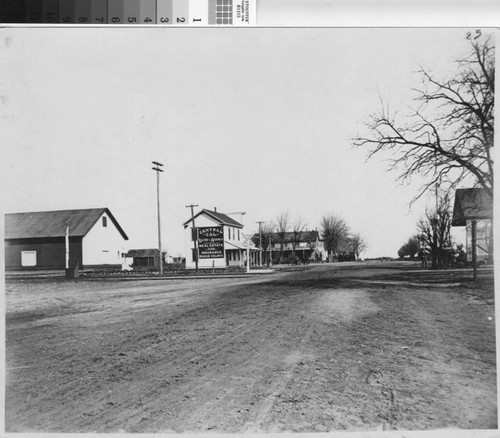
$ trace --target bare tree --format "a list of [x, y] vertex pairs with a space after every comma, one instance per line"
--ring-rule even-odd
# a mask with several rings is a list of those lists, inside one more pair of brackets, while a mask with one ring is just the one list
[[290, 225], [289, 224], [290, 220], [289, 219], [289, 212], [284, 212], [279, 214], [278, 214], [275, 220], [275, 225], [276, 234], [278, 238], [278, 241], [280, 245], [280, 257], [279, 261], [280, 265], [283, 261], [284, 245], [285, 236], [288, 231]]
[[[271, 263], [271, 250], [270, 246], [272, 245], [272, 236], [274, 229], [274, 225], [269, 222], [265, 222], [261, 224], [260, 237], [261, 241], [259, 243], [264, 252], [264, 263], [268, 265]], [[266, 252], [269, 251], [269, 253]]]
[[297, 245], [300, 241], [301, 236], [305, 229], [307, 225], [307, 224], [301, 216], [297, 216], [294, 220], [292, 227], [293, 236], [292, 243], [292, 254], [294, 263], [296, 258], [295, 255]]
[[333, 257], [333, 254], [337, 254], [344, 246], [348, 236], [349, 228], [343, 219], [334, 215], [332, 212], [323, 216], [320, 222], [321, 235], [324, 242], [325, 249], [328, 255], [328, 259], [331, 261]]
[[367, 244], [364, 238], [358, 233], [355, 234], [350, 237], [350, 244], [351, 250], [354, 254], [355, 255], [355, 259], [358, 260], [360, 256], [360, 254], [364, 252], [367, 248]]
[[354, 146], [371, 148], [367, 158], [383, 151], [392, 154], [390, 169], [401, 169], [398, 180], [407, 183], [413, 175], [420, 174], [426, 179], [412, 203], [432, 187], [442, 186], [454, 187], [459, 183], [471, 177], [475, 180], [476, 185], [484, 188], [489, 195], [493, 197], [493, 175], [494, 97], [495, 59], [495, 45], [492, 37], [482, 36], [479, 30], [473, 37], [470, 32], [466, 35], [471, 44], [471, 50], [468, 56], [456, 62], [455, 74], [448, 79], [438, 80], [425, 70], [420, 70], [423, 83], [422, 89], [416, 90], [415, 107], [402, 121], [396, 118], [397, 114], [392, 114], [381, 100], [381, 111], [373, 113], [366, 124], [371, 135], [365, 137], [358, 137], [353, 140]]
[[425, 219], [420, 220], [417, 226], [422, 240], [422, 244], [429, 248], [432, 259], [431, 269], [445, 268], [449, 261], [451, 246], [451, 237], [450, 233], [452, 217], [449, 198], [445, 195], [440, 197], [436, 209], [426, 211]]

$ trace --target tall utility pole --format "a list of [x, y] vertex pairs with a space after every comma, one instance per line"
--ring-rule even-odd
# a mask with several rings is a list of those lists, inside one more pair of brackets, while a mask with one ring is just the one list
[[195, 267], [197, 273], [198, 271], [198, 257], [197, 242], [198, 234], [195, 225], [194, 211], [194, 207], [196, 207], [199, 205], [192, 204], [184, 207], [189, 208], [191, 209], [192, 227], [192, 236], [194, 243], [194, 251]]
[[260, 257], [260, 266], [262, 266], [262, 238], [261, 227], [262, 223], [265, 223], [262, 221], [258, 221], [256, 222], [259, 226], [259, 239]]
[[160, 205], [159, 184], [159, 180], [160, 172], [164, 171], [160, 168], [164, 165], [158, 162], [153, 161], [154, 166], [152, 169], [156, 171], [157, 177], [157, 209], [158, 231], [158, 237], [159, 259], [159, 270], [161, 276], [163, 273], [163, 260], [162, 256], [161, 237], [160, 213]]

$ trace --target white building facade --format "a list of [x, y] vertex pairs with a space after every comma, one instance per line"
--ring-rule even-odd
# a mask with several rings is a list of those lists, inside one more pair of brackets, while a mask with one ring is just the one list
[[96, 222], [82, 238], [82, 265], [88, 267], [96, 267], [106, 265], [122, 267], [125, 261], [125, 256], [127, 251], [123, 234], [117, 226], [115, 221], [111, 219], [110, 215], [105, 210]]
[[247, 265], [247, 252], [250, 252], [250, 266], [260, 265], [260, 251], [244, 234], [244, 228], [242, 224], [225, 214], [212, 210], [203, 209], [183, 224], [185, 229], [185, 241], [186, 269], [195, 269], [197, 259], [199, 269], [215, 268], [242, 267]]

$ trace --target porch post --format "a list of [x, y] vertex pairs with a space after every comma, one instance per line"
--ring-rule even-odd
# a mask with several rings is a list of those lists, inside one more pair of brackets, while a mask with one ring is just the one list
[[472, 244], [472, 251], [473, 273], [473, 278], [475, 282], [477, 279], [477, 254], [476, 239], [477, 241], [476, 233], [477, 235], [476, 228], [477, 224], [476, 220], [472, 220], [472, 234], [471, 238]]

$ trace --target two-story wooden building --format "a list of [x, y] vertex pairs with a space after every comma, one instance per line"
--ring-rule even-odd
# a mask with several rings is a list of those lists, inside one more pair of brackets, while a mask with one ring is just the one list
[[186, 269], [195, 268], [197, 258], [199, 268], [208, 268], [241, 267], [246, 266], [248, 244], [250, 255], [250, 266], [260, 265], [260, 251], [250, 240], [245, 238], [243, 225], [227, 215], [213, 210], [203, 209], [183, 224], [185, 231]]
[[[320, 238], [319, 232], [315, 230], [310, 231], [277, 233], [275, 232], [263, 237], [258, 234], [252, 235], [252, 240], [257, 246], [261, 245], [265, 251], [263, 258], [268, 264], [271, 259], [273, 264], [281, 263], [295, 263], [297, 262], [306, 263], [310, 261], [320, 261], [326, 259], [326, 254], [323, 243]], [[262, 243], [258, 242], [262, 238]]]

